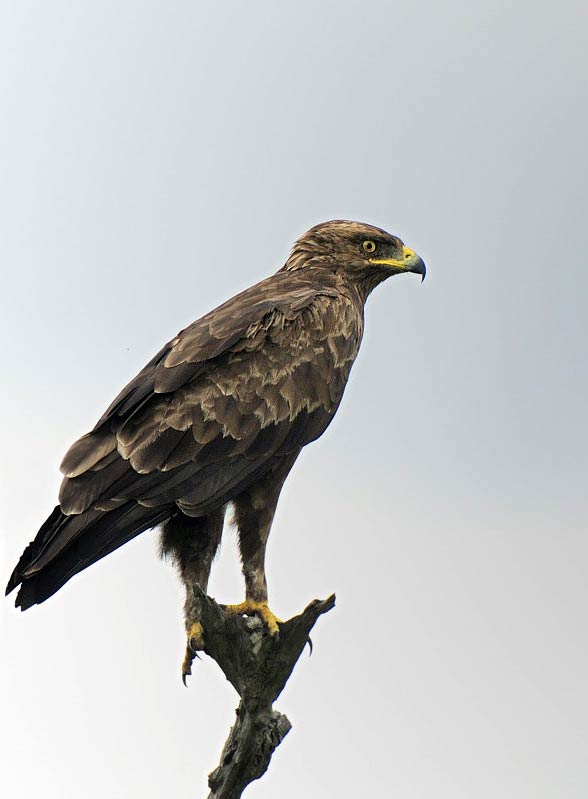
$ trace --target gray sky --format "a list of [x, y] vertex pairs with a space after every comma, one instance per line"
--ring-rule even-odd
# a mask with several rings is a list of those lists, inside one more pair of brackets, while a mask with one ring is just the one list
[[[281, 266], [294, 239], [311, 225], [329, 218], [354, 218], [388, 228], [421, 254], [428, 265], [428, 279], [394, 278], [378, 289], [368, 303], [366, 337], [341, 409], [326, 435], [303, 454], [285, 487], [271, 537], [268, 569], [272, 607], [283, 618], [295, 614], [313, 597], [337, 591], [338, 607], [315, 628], [313, 657], [302, 661], [277, 705], [295, 724], [265, 777], [247, 793], [258, 798], [396, 796], [405, 799], [584, 799], [588, 791], [587, 589], [586, 256], [586, 132], [587, 14], [584, 2], [258, 2], [5, 2], [0, 2], [2, 338], [4, 342], [1, 567], [3, 579], [56, 502], [59, 461], [71, 442], [90, 428], [123, 384], [178, 330], [223, 300]], [[180, 684], [182, 591], [171, 567], [155, 558], [156, 535], [147, 533], [76, 578], [46, 604], [20, 615], [7, 600], [1, 606], [0, 702], [2, 709], [1, 792], [45, 799], [202, 796], [232, 719], [237, 697], [211, 661], [198, 662], [188, 691]], [[243, 593], [232, 529], [227, 531], [209, 591], [220, 601], [239, 601]]]

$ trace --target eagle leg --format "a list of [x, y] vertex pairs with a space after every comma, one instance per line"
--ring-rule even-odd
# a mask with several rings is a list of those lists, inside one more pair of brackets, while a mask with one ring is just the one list
[[204, 517], [192, 518], [180, 513], [169, 518], [162, 527], [161, 550], [163, 555], [171, 555], [185, 587], [186, 595], [184, 610], [187, 641], [182, 667], [182, 680], [186, 685], [186, 677], [191, 674], [191, 667], [197, 652], [205, 648], [205, 635], [203, 626], [199, 618], [198, 605], [195, 599], [193, 587], [197, 585], [206, 592], [212, 562], [220, 544], [224, 519], [224, 507]]
[[279, 461], [275, 467], [245, 491], [233, 499], [234, 513], [234, 520], [238, 530], [243, 573], [245, 581], [245, 602], [226, 606], [227, 614], [257, 615], [261, 618], [271, 636], [278, 636], [280, 619], [268, 608], [268, 595], [265, 571], [265, 551], [281, 488], [301, 449], [296, 449]]

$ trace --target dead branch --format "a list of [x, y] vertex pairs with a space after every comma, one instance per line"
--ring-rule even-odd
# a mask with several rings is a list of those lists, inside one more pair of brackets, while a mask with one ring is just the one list
[[302, 613], [280, 624], [279, 637], [270, 637], [260, 619], [226, 615], [222, 606], [196, 588], [195, 595], [200, 607], [200, 616], [205, 632], [205, 653], [215, 660], [241, 698], [236, 714], [236, 720], [224, 745], [219, 765], [209, 776], [210, 793], [208, 799], [239, 799], [247, 785], [260, 777], [266, 772], [274, 751], [291, 729], [291, 725], [286, 716], [273, 709], [272, 705], [283, 689], [307, 643], [311, 646], [309, 635], [319, 616], [331, 610], [335, 604], [335, 595], [311, 602]]

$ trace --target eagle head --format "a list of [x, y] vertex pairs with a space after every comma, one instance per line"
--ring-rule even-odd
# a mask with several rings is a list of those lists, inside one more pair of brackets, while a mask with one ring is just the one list
[[366, 281], [371, 287], [396, 274], [411, 272], [421, 275], [424, 281], [426, 268], [422, 259], [399, 238], [379, 228], [366, 223], [344, 220], [333, 220], [313, 226], [297, 240], [283, 269], [290, 271], [315, 267], [330, 267], [339, 271], [348, 272], [362, 282]]

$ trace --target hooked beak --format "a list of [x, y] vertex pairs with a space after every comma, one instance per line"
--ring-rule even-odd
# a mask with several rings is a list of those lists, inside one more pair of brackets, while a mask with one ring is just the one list
[[411, 249], [403, 245], [402, 248], [402, 258], [398, 259], [369, 259], [370, 263], [390, 266], [399, 271], [413, 272], [422, 276], [422, 282], [425, 278], [426, 272], [426, 267], [422, 259]]

